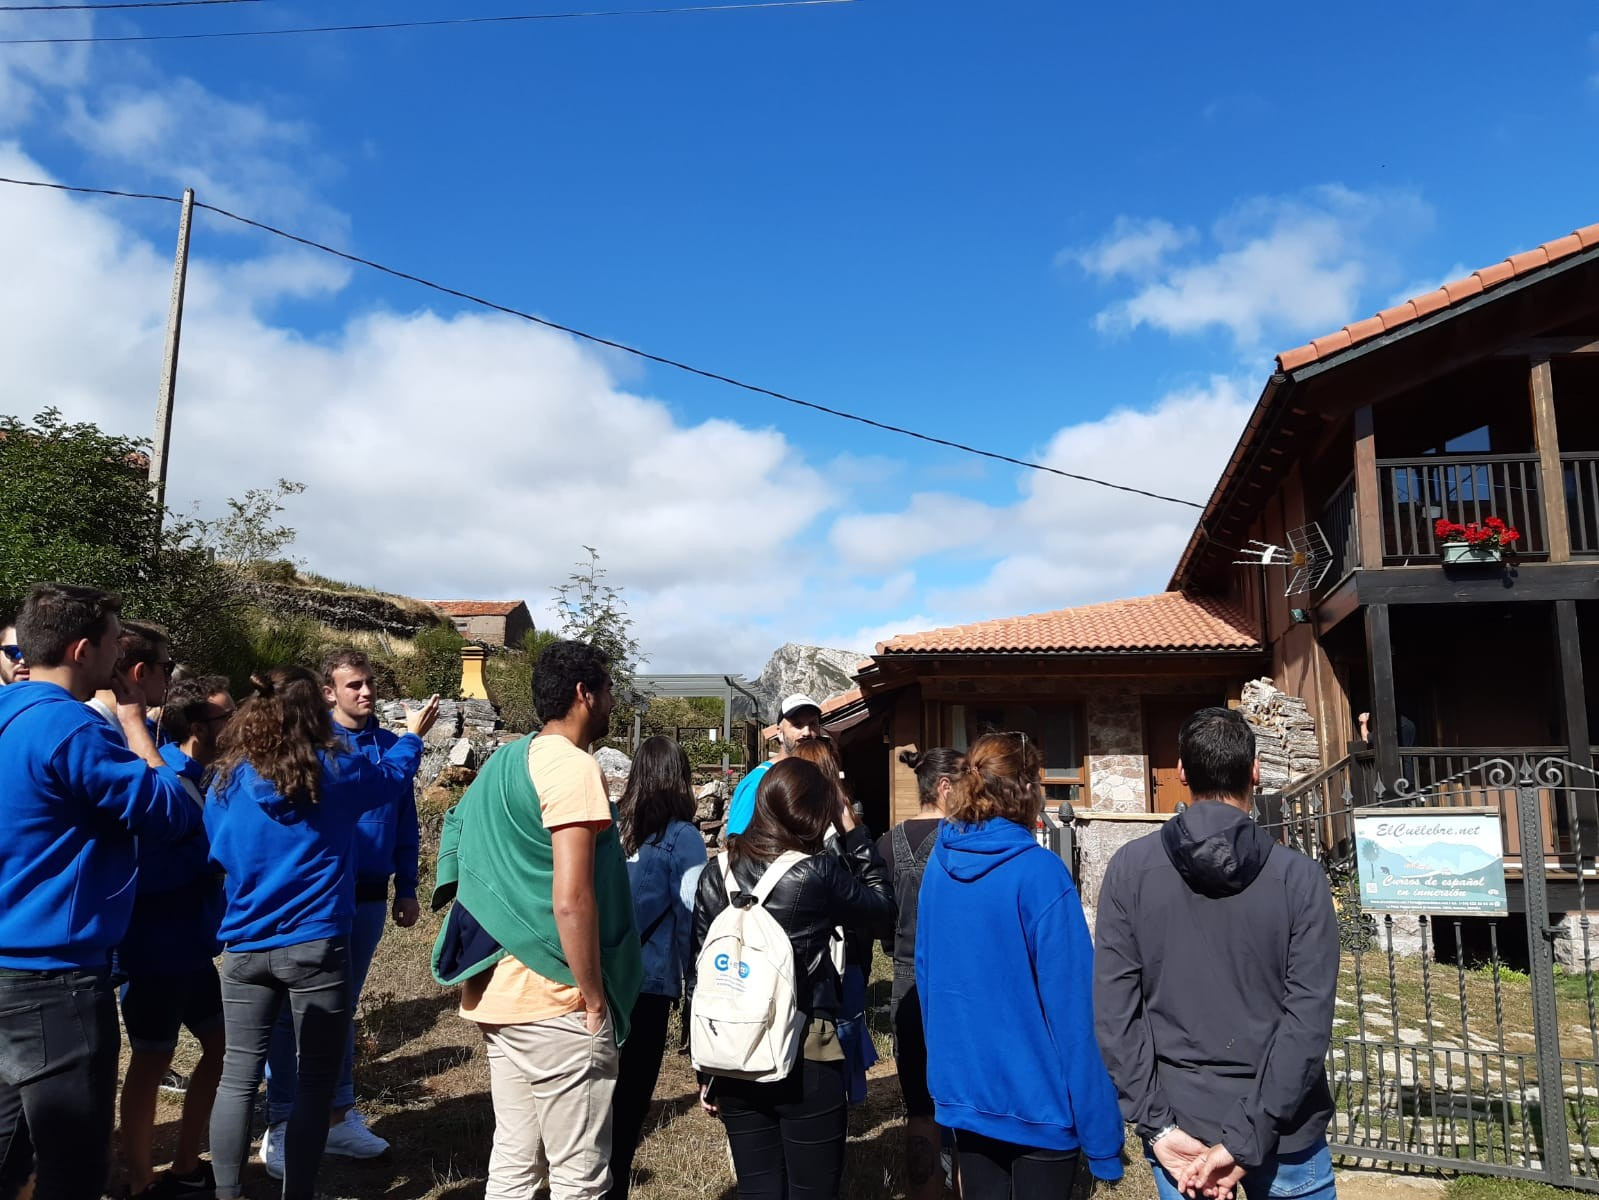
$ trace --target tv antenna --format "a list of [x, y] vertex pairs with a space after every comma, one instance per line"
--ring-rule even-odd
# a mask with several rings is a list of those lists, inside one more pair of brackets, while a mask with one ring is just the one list
[[1291, 596], [1312, 591], [1322, 583], [1332, 566], [1333, 558], [1331, 548], [1318, 523], [1312, 523], [1286, 532], [1287, 547], [1251, 538], [1234, 564], [1284, 568], [1289, 574], [1283, 595]]

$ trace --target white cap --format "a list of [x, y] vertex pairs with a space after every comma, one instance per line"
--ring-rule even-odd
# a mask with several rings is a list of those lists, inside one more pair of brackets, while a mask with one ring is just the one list
[[782, 701], [780, 708], [780, 719], [799, 709], [806, 707], [816, 708], [820, 714], [821, 706], [808, 695], [797, 693], [789, 696]]

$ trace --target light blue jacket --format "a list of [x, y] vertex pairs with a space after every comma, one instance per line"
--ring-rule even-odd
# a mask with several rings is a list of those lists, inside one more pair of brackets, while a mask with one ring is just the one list
[[637, 926], [641, 938], [644, 975], [642, 992], [676, 998], [682, 994], [683, 977], [691, 969], [692, 915], [699, 878], [708, 858], [700, 830], [687, 822], [675, 821], [640, 847], [627, 861]]

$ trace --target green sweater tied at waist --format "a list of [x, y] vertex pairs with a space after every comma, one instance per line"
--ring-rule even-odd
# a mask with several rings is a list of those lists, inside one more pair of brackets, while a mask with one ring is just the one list
[[[530, 735], [493, 754], [459, 801], [445, 816], [438, 858], [433, 909], [457, 901], [435, 942], [432, 959], [433, 976], [442, 985], [450, 987], [489, 969], [508, 953], [540, 976], [571, 986], [576, 985], [560, 940], [553, 908], [554, 861], [551, 835], [543, 824], [539, 799], [527, 768]], [[603, 983], [618, 1043], [626, 1039], [632, 1010], [641, 988], [643, 968], [626, 863], [615, 821], [597, 835], [594, 859], [594, 890], [597, 907]]]

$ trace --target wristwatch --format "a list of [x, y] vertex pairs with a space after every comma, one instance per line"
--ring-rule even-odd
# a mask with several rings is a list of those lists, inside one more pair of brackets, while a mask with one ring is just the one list
[[1179, 1126], [1174, 1123], [1166, 1125], [1159, 1130], [1150, 1138], [1149, 1143], [1151, 1147], [1170, 1134], [1178, 1130]]

